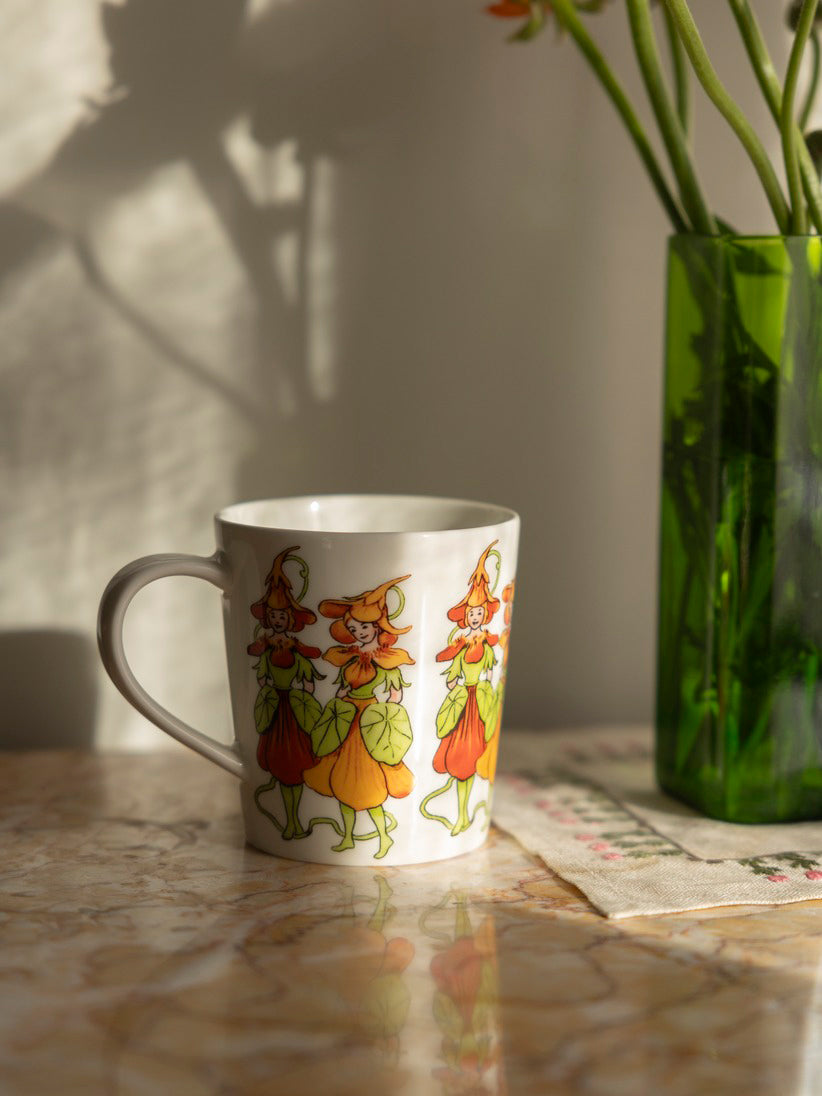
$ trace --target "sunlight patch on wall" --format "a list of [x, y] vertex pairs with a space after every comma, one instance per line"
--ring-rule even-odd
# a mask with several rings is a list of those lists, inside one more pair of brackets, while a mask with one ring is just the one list
[[0, 126], [2, 154], [0, 158], [0, 191], [5, 193], [43, 165], [69, 129], [89, 113], [84, 97], [91, 95], [108, 81], [106, 54], [97, 6], [89, 3], [69, 4], [62, 0], [39, 0], [36, 5], [27, 0], [4, 0], [0, 17], [0, 40], [3, 44], [3, 79], [0, 85]]
[[322, 401], [330, 401], [337, 393], [337, 277], [334, 234], [335, 223], [335, 166], [330, 160], [317, 159], [312, 166], [309, 194], [309, 229], [306, 260], [307, 276], [307, 363], [309, 383], [316, 398]]
[[299, 265], [300, 243], [299, 237], [296, 231], [292, 231], [281, 236], [274, 241], [273, 248], [273, 263], [286, 301], [291, 305], [296, 306], [299, 302], [300, 289], [299, 282]]

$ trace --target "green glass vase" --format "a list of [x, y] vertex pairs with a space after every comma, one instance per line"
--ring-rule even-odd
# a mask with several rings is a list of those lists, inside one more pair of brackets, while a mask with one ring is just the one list
[[656, 738], [657, 775], [661, 788], [714, 818], [751, 823], [822, 818], [822, 250], [820, 237], [758, 238], [680, 236], [669, 244], [659, 591]]

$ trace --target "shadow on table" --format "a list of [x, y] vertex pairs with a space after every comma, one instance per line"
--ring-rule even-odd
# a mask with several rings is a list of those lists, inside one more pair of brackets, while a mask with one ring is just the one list
[[97, 652], [92, 638], [78, 631], [52, 629], [0, 630], [0, 749], [15, 750], [57, 748], [89, 749], [93, 746], [97, 705]]

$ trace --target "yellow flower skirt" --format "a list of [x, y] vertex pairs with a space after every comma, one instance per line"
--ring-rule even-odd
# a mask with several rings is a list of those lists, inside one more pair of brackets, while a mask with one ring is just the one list
[[332, 797], [355, 810], [366, 810], [381, 805], [388, 797], [403, 798], [411, 792], [414, 784], [413, 774], [403, 762], [391, 765], [375, 761], [367, 751], [360, 730], [360, 715], [367, 707], [376, 702], [375, 697], [362, 700], [351, 699], [357, 711], [346, 738], [338, 748], [303, 773], [305, 785], [322, 795]]

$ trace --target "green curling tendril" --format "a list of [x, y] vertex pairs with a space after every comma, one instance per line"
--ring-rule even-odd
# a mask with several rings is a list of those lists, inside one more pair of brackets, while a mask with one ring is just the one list
[[395, 585], [389, 589], [395, 591], [399, 599], [398, 606], [393, 613], [388, 614], [388, 620], [392, 621], [398, 617], [404, 610], [406, 602], [405, 596], [400, 587]]
[[420, 806], [421, 815], [430, 820], [438, 821], [450, 830], [454, 824], [453, 822], [444, 816], [432, 813], [427, 810], [428, 805], [432, 800], [445, 793], [454, 785], [456, 778], [451, 776], [442, 787], [427, 795], [423, 800]]
[[491, 588], [491, 594], [494, 594], [499, 584], [501, 575], [502, 563], [500, 552], [495, 549], [491, 549], [488, 553], [488, 557], [496, 557], [497, 565], [497, 569], [496, 578], [492, 587]]
[[303, 599], [307, 592], [309, 587], [309, 568], [306, 562], [300, 557], [293, 554], [288, 554], [283, 562], [293, 561], [299, 563], [299, 574], [303, 581], [302, 589], [295, 599], [298, 604], [301, 604]]
[[450, 901], [453, 893], [449, 890], [436, 905], [424, 911], [419, 915], [418, 922], [419, 927], [422, 932], [431, 939], [440, 941], [446, 946], [450, 946], [453, 942], [452, 937], [447, 933], [441, 931], [428, 928], [428, 922], [431, 917], [442, 910]]
[[[447, 792], [454, 785], [456, 778], [451, 775], [444, 785], [426, 796], [420, 806], [421, 814], [427, 819], [437, 821], [444, 825], [450, 831], [454, 824], [451, 820], [444, 816], [433, 813], [427, 810], [428, 804], [434, 799]], [[474, 822], [478, 813], [482, 808], [487, 814], [489, 809], [486, 801], [482, 800], [475, 807], [473, 812], [469, 817], [469, 828]]]
[[487, 815], [489, 811], [488, 805], [486, 800], [482, 800], [475, 806], [473, 814], [470, 815], [469, 822], [469, 828], [474, 822], [478, 813], [482, 808]]
[[[330, 817], [315, 817], [309, 822], [306, 831], [306, 836], [310, 835], [316, 825], [326, 824], [330, 825], [337, 835], [342, 838], [346, 834], [338, 821]], [[391, 833], [397, 826], [397, 820], [388, 810], [382, 809], [386, 820], [386, 834]], [[376, 828], [364, 834], [351, 834], [353, 840], [358, 841], [371, 840], [380, 836], [379, 832]]]
[[277, 779], [273, 776], [268, 783], [260, 785], [254, 792], [254, 799], [258, 810], [270, 820], [281, 833], [285, 828], [279, 821], [274, 814], [267, 810], [260, 802], [260, 798], [262, 794], [275, 788], [277, 784]]

